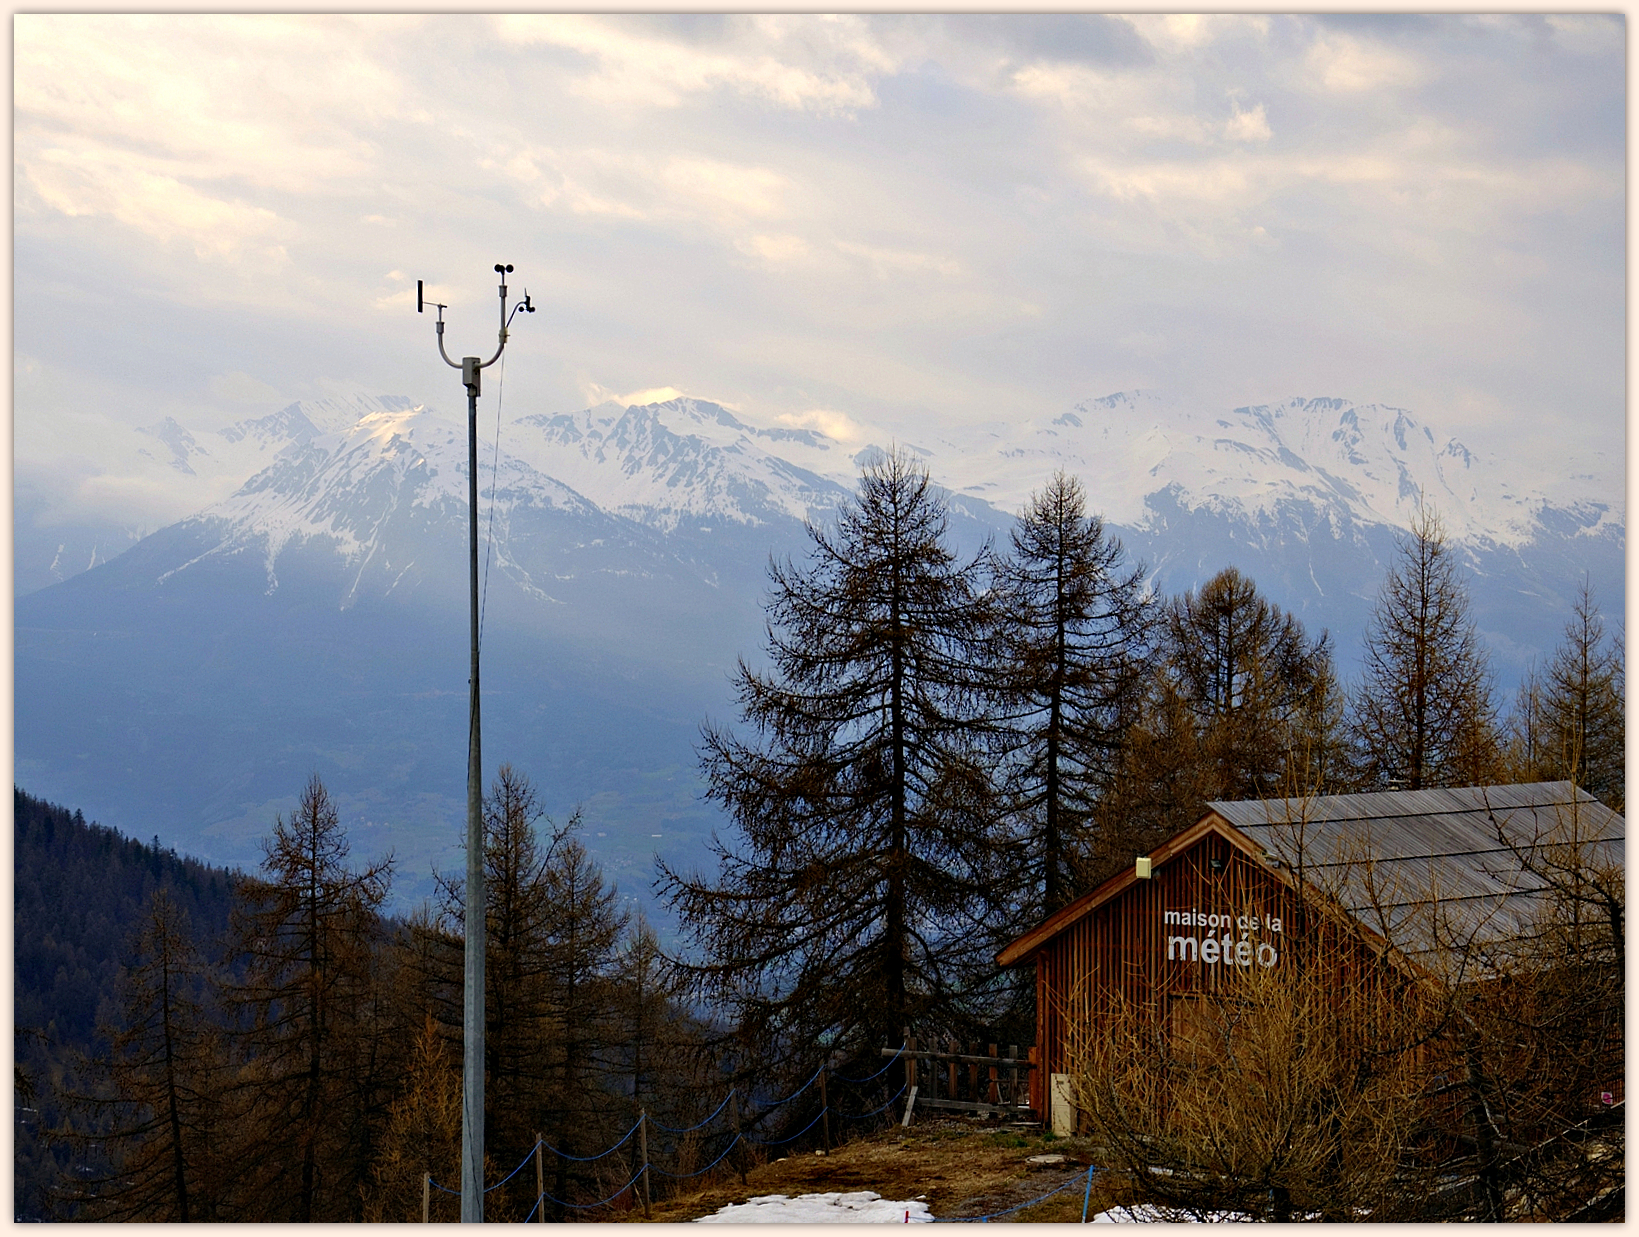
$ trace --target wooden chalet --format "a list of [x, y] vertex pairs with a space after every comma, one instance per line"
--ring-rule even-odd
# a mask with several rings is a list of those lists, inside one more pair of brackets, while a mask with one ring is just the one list
[[1067, 1127], [1074, 1036], [1097, 1018], [1115, 993], [1161, 1017], [1175, 1034], [1198, 1001], [1231, 985], [1242, 971], [1279, 972], [1289, 951], [1319, 933], [1331, 934], [1327, 955], [1341, 968], [1388, 951], [1409, 975], [1436, 945], [1433, 936], [1505, 937], [1528, 924], [1548, 887], [1531, 869], [1530, 857], [1571, 837], [1590, 863], [1622, 865], [1625, 821], [1568, 782], [1213, 803], [1203, 818], [1017, 939], [996, 955], [1001, 966], [1035, 965], [1037, 1037], [1030, 1103], [1058, 1129]]

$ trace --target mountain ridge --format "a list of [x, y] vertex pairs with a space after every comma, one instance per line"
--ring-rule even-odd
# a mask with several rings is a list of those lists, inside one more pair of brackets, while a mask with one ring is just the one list
[[[1454, 500], [1453, 539], [1467, 563], [1476, 620], [1507, 682], [1552, 647], [1584, 572], [1620, 622], [1624, 540], [1620, 502], [1606, 500], [1593, 476], [1554, 498], [1523, 482], [1504, 484], [1482, 454], [1435, 433], [1405, 411], [1332, 400], [1249, 406], [1194, 420], [1159, 415], [1160, 398], [1125, 392], [1032, 421], [897, 435], [889, 427], [845, 441], [816, 429], [761, 425], [722, 404], [687, 398], [516, 417], [479, 448], [486, 762], [509, 760], [538, 778], [549, 812], [587, 811], [589, 848], [645, 904], [656, 851], [674, 863], [706, 859], [709, 834], [727, 824], [702, 798], [695, 749], [700, 722], [735, 717], [735, 662], [761, 663], [769, 560], [806, 555], [808, 523], [826, 525], [855, 488], [859, 464], [895, 441], [918, 454], [949, 506], [952, 546], [966, 559], [987, 543], [1004, 547], [1018, 506], [1059, 467], [1080, 476], [1094, 508], [1163, 594], [1179, 593], [1233, 564], [1312, 630], [1329, 629], [1346, 677], [1411, 497], [1406, 487], [1439, 483]], [[468, 524], [465, 420], [397, 397], [362, 397], [287, 408], [238, 423], [239, 440], [191, 434], [217, 465], [236, 449], [256, 468], [231, 491], [91, 569], [16, 600], [16, 762], [20, 784], [219, 862], [238, 862], [312, 771], [322, 773], [344, 811], [366, 822], [360, 845], [401, 851], [408, 900], [427, 893], [432, 864], [452, 865], [464, 808]], [[194, 475], [147, 461], [201, 486], [211, 480], [204, 453], [188, 456]]]

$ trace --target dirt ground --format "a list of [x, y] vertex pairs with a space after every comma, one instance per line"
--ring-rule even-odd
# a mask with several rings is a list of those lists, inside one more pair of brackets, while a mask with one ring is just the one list
[[[1021, 1205], [1063, 1185], [1058, 1194], [996, 1220], [1032, 1222], [1079, 1221], [1082, 1217], [1090, 1149], [1084, 1140], [1045, 1138], [1039, 1128], [955, 1118], [936, 1118], [867, 1135], [820, 1155], [808, 1151], [748, 1167], [744, 1186], [732, 1170], [708, 1186], [652, 1203], [652, 1222], [687, 1222], [758, 1195], [782, 1194], [791, 1197], [811, 1193], [874, 1191], [885, 1199], [924, 1200], [935, 1218], [978, 1218]], [[1093, 1175], [1089, 1216], [1121, 1200], [1115, 1182], [1100, 1174]], [[1063, 1154], [1064, 1164], [1045, 1167], [1026, 1163], [1029, 1156]], [[606, 1213], [588, 1219], [642, 1221], [642, 1211], [635, 1210], [617, 1216]]]

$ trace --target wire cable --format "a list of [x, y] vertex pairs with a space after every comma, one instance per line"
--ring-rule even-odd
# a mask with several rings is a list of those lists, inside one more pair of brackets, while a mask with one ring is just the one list
[[789, 1095], [779, 1100], [768, 1102], [764, 1107], [765, 1112], [789, 1102], [800, 1095], [819, 1078], [825, 1067], [822, 1065], [803, 1085]]
[[761, 1140], [742, 1135], [747, 1142], [758, 1146], [775, 1146], [790, 1142], [806, 1133], [816, 1125], [828, 1109], [823, 1109], [801, 1130], [787, 1138], [776, 1140]]
[[735, 1089], [731, 1088], [728, 1096], [721, 1102], [716, 1110], [703, 1120], [694, 1125], [680, 1129], [667, 1126], [655, 1120], [652, 1115], [647, 1118], [650, 1125], [658, 1129], [669, 1133], [678, 1134], [688, 1133], [701, 1128], [716, 1118], [728, 1104], [735, 1094]]
[[617, 1198], [634, 1184], [643, 1173], [644, 1168], [639, 1168], [627, 1182], [608, 1197], [595, 1203], [585, 1204], [576, 1204], [559, 1199], [549, 1193], [543, 1193], [544, 1198], [559, 1205], [576, 1209], [591, 1209], [606, 1205]]
[[898, 1100], [906, 1091], [906, 1086], [902, 1085], [898, 1092], [889, 1098], [886, 1103], [877, 1108], [864, 1113], [855, 1114], [837, 1113], [839, 1117], [852, 1120], [861, 1119], [879, 1114]]
[[[487, 1194], [505, 1184], [528, 1164], [536, 1151], [533, 1145], [518, 1166], [504, 1178], [483, 1190]], [[538, 1142], [536, 1146], [542, 1145]]]
[[[1080, 1173], [1076, 1176], [1036, 1198], [1001, 1211], [980, 1216], [964, 1217], [933, 1217], [934, 1223], [958, 1223], [987, 1222], [992, 1219], [1007, 1215], [1035, 1205], [1072, 1186], [1080, 1179]], [[1090, 1198], [1090, 1189], [1092, 1174], [1098, 1171], [1096, 1166], [1089, 1166], [1087, 1177], [1087, 1196], [1084, 1200], [1083, 1220], [1085, 1221], [1087, 1202]]]
[[618, 1142], [603, 1152], [597, 1155], [582, 1157], [563, 1152], [554, 1147], [543, 1139], [540, 1145], [554, 1154], [562, 1158], [582, 1162], [588, 1162], [601, 1159], [619, 1149], [636, 1131], [641, 1121], [634, 1124]]
[[672, 1173], [653, 1164], [647, 1165], [651, 1170], [669, 1178], [678, 1179], [684, 1179], [698, 1176], [711, 1170], [724, 1159], [740, 1140], [741, 1136], [736, 1134], [721, 1154], [709, 1164], [702, 1168], [690, 1173]]
[[497, 410], [497, 423], [494, 448], [492, 454], [492, 479], [486, 536], [485, 557], [479, 615], [479, 643], [481, 649], [484, 616], [487, 608], [487, 584], [491, 552], [493, 544], [493, 525], [498, 469], [498, 455], [501, 426], [501, 414], [504, 395], [504, 377], [506, 362], [504, 351], [500, 361], [500, 371], [498, 376], [496, 406]]
[[907, 1049], [908, 1044], [903, 1044], [880, 1070], [873, 1074], [863, 1078], [853, 1078], [835, 1074], [831, 1076], [838, 1081], [857, 1084], [872, 1081], [879, 1077], [889, 1069]]

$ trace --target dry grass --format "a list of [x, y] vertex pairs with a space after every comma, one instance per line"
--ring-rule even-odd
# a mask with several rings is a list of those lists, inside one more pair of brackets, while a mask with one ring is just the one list
[[[699, 1189], [653, 1202], [652, 1222], [687, 1222], [758, 1195], [872, 1191], [887, 1199], [924, 1200], [936, 1218], [987, 1216], [1032, 1200], [1062, 1184], [1073, 1183], [1050, 1198], [1001, 1219], [1032, 1222], [1080, 1221], [1091, 1147], [1082, 1139], [1044, 1139], [1037, 1130], [959, 1119], [935, 1118], [862, 1136], [821, 1156], [809, 1150], [748, 1167], [745, 1186], [731, 1170]], [[1094, 1174], [1089, 1215], [1126, 1198], [1116, 1194], [1117, 1184], [1102, 1174]], [[583, 1217], [590, 1220], [642, 1221], [640, 1208], [618, 1213], [603, 1212]], [[1062, 1153], [1067, 1161], [1061, 1166], [1039, 1167], [1025, 1163], [1031, 1155]]]

